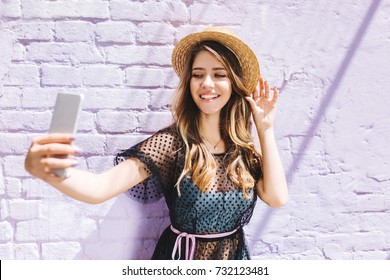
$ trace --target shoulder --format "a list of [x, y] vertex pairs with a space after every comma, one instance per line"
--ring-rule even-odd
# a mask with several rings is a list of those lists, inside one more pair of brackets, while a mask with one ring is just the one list
[[176, 124], [173, 124], [169, 126], [162, 129], [158, 131], [141, 143], [140, 142], [140, 146], [146, 146], [152, 148], [156, 150], [160, 150], [160, 152], [167, 151], [172, 151], [180, 149], [183, 145], [183, 141], [178, 131]]
[[172, 141], [179, 142], [183, 141], [180, 139], [182, 139], [179, 132], [176, 124], [174, 122], [173, 124], [158, 131], [153, 135], [153, 137], [157, 137], [164, 138], [171, 140]]
[[176, 123], [174, 123], [156, 132], [156, 134], [166, 134], [174, 136], [178, 136], [179, 135], [178, 130]]

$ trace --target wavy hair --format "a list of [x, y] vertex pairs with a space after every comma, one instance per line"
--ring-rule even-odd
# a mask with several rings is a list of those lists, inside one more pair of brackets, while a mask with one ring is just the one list
[[192, 75], [192, 65], [197, 54], [202, 51], [208, 51], [219, 61], [220, 61], [227, 71], [232, 84], [232, 94], [229, 100], [220, 112], [220, 130], [221, 136], [228, 148], [227, 159], [227, 174], [230, 180], [237, 186], [242, 189], [244, 197], [249, 198], [247, 191], [254, 187], [255, 180], [251, 174], [258, 172], [254, 168], [259, 166], [260, 154], [255, 148], [251, 134], [250, 120], [251, 112], [250, 106], [245, 97], [249, 93], [242, 82], [242, 73], [240, 64], [235, 55], [227, 48], [222, 44], [212, 41], [204, 41], [197, 44], [193, 49], [187, 60], [185, 68], [180, 79], [180, 83], [177, 91], [175, 95], [172, 107], [172, 112], [177, 129], [185, 144], [185, 158], [183, 170], [177, 181], [176, 186], [180, 195], [180, 181], [185, 177], [190, 177], [192, 180], [203, 193], [209, 189], [216, 174], [217, 166], [215, 159], [203, 142], [200, 133], [200, 125], [199, 120], [200, 112], [191, 95], [190, 90], [190, 82]]

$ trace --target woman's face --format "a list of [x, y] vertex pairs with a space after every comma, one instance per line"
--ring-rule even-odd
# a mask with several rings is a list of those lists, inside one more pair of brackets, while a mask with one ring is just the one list
[[219, 114], [221, 110], [226, 104], [230, 98], [232, 93], [232, 87], [230, 79], [229, 79], [227, 70], [209, 51], [200, 51], [196, 56], [193, 63], [190, 84], [190, 90], [192, 98], [201, 112], [201, 114], [210, 115]]

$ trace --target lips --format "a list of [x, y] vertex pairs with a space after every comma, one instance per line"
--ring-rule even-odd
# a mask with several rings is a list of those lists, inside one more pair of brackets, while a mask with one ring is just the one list
[[210, 101], [214, 100], [220, 96], [221, 95], [213, 94], [204, 94], [200, 95], [200, 97], [201, 99], [206, 101]]

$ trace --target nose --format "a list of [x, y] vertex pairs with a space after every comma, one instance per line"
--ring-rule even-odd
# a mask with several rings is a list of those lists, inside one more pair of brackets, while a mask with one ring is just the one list
[[203, 81], [202, 86], [204, 88], [209, 88], [214, 86], [214, 83], [210, 75], [206, 75]]

